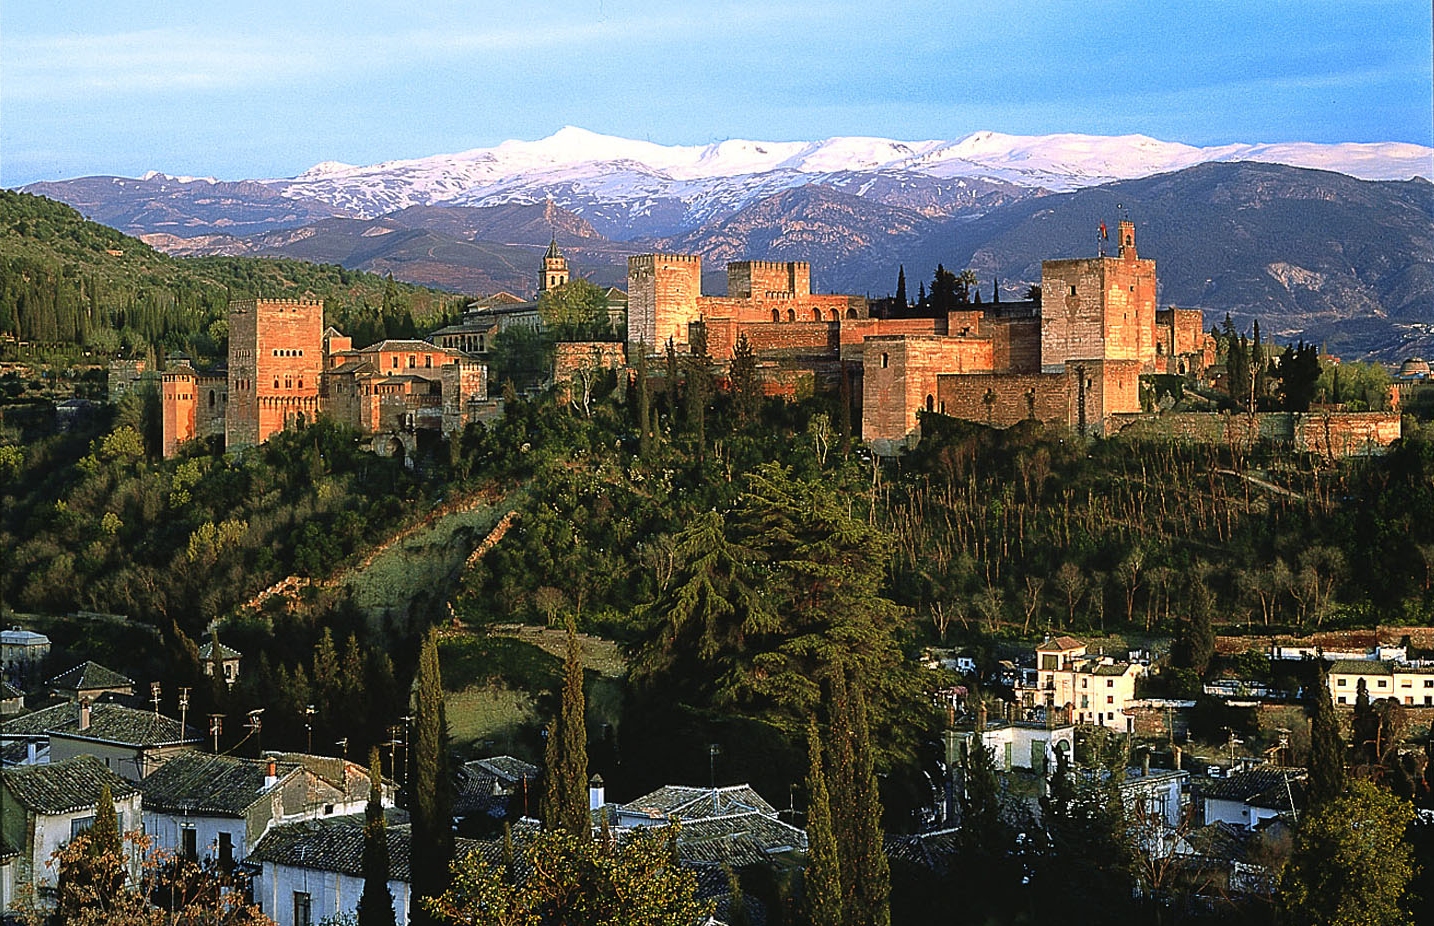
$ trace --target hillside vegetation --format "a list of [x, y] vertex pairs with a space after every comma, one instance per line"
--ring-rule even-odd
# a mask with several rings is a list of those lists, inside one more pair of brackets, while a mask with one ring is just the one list
[[461, 299], [370, 274], [290, 259], [228, 258], [178, 259], [159, 253], [137, 239], [85, 219], [68, 206], [29, 194], [0, 190], [0, 351], [30, 358], [163, 354], [178, 350], [200, 359], [221, 358], [227, 342], [227, 304], [232, 298], [318, 298], [326, 301], [326, 319], [363, 343], [383, 337], [411, 336], [439, 325], [461, 312]]

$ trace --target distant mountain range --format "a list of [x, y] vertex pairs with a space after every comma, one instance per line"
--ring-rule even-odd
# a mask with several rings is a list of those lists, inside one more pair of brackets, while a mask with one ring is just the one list
[[779, 143], [729, 141], [707, 146], [669, 147], [566, 128], [545, 140], [361, 167], [326, 161], [293, 178], [231, 182], [151, 174], [139, 179], [96, 177], [26, 186], [174, 254], [264, 254], [333, 263], [465, 292], [533, 291], [539, 249], [555, 234], [578, 271], [602, 284], [625, 285], [625, 256], [656, 249], [701, 253], [720, 274], [722, 261], [746, 258], [809, 260], [820, 289], [887, 295], [904, 264], [912, 292], [938, 263], [977, 271], [988, 299], [994, 279], [1008, 298], [1038, 279], [1041, 259], [1092, 254], [1097, 224], [1127, 213], [1138, 223], [1141, 255], [1157, 259], [1162, 302], [1203, 308], [1215, 316], [1261, 317], [1269, 331], [1318, 340], [1348, 354], [1397, 359], [1406, 352], [1434, 353], [1434, 185], [1434, 149], [1406, 144], [1185, 146], [1138, 136], [1012, 136], [983, 132], [950, 141], [904, 142], [866, 137]]

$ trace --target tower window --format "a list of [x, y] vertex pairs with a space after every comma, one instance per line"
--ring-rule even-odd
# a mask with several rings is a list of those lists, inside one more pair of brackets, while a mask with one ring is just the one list
[[882, 353], [881, 358], [881, 368], [887, 368], [889, 364], [889, 353]]
[[1075, 285], [1071, 285], [1069, 295], [1074, 296], [1078, 293]]

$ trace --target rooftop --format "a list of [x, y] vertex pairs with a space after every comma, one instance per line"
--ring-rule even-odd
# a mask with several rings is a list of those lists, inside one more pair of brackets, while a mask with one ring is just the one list
[[1366, 675], [1370, 676], [1381, 675], [1390, 676], [1394, 674], [1395, 668], [1393, 664], [1385, 661], [1365, 660], [1338, 660], [1333, 663], [1329, 670], [1329, 675]]
[[691, 820], [749, 812], [761, 813], [775, 819], [778, 812], [747, 784], [714, 788], [703, 788], [680, 786], [666, 786], [620, 806], [623, 811], [677, 820], [686, 823]]
[[50, 687], [79, 691], [115, 688], [133, 688], [134, 682], [130, 679], [92, 661], [86, 661], [50, 679], [47, 683]]
[[136, 786], [107, 768], [101, 760], [92, 756], [78, 756], [62, 762], [4, 768], [0, 773], [5, 789], [24, 807], [37, 813], [52, 815], [71, 813], [96, 805], [103, 784], [108, 783], [112, 797], [119, 798], [135, 794]]
[[1085, 645], [1077, 640], [1068, 636], [1062, 636], [1041, 643], [1036, 648], [1036, 652], [1062, 652], [1081, 648]]
[[[222, 660], [240, 659], [242, 654], [238, 651], [220, 642], [219, 645]], [[213, 641], [205, 643], [199, 650], [199, 656], [202, 661], [213, 659]]]
[[[1303, 782], [1307, 772], [1301, 768], [1261, 767], [1241, 772], [1226, 778], [1215, 779], [1201, 778], [1195, 779], [1194, 789], [1204, 798], [1240, 802], [1249, 802], [1262, 798], [1272, 789], [1285, 790], [1285, 782]], [[1288, 800], [1287, 796], [1284, 800], [1287, 806]]]
[[46, 635], [16, 627], [0, 631], [0, 644], [29, 646], [36, 645], [48, 645], [50, 641]]
[[[268, 761], [192, 752], [173, 757], [140, 783], [146, 809], [227, 816], [241, 816], [264, 794]], [[296, 763], [276, 762], [280, 781], [300, 767]]]
[[0, 736], [8, 738], [41, 738], [54, 735], [134, 747], [153, 747], [202, 742], [194, 729], [166, 716], [112, 702], [100, 702], [90, 706], [90, 721], [87, 729], [80, 730], [80, 704], [73, 702], [64, 702], [0, 723]]
[[[272, 828], [261, 838], [248, 859], [253, 862], [267, 862], [319, 871], [337, 872], [357, 877], [363, 875], [364, 815], [354, 815], [324, 818], [286, 824]], [[411, 881], [410, 857], [411, 827], [406, 824], [387, 825], [385, 832], [389, 858], [389, 879], [406, 883]], [[455, 858], [462, 858], [479, 848], [479, 844], [473, 840], [458, 837], [455, 841]]]
[[516, 784], [524, 779], [535, 781], [541, 774], [541, 769], [537, 766], [511, 756], [505, 755], [473, 760], [465, 764], [471, 769], [486, 773], [508, 785]]

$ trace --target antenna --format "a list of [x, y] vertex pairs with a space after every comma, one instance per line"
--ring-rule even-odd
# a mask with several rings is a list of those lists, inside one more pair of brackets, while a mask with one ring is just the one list
[[178, 704], [180, 713], [181, 729], [181, 735], [186, 724], [187, 716], [187, 712], [189, 705], [189, 695], [191, 688], [182, 686], [179, 690], [179, 697]]
[[256, 750], [262, 755], [262, 742], [261, 738], [262, 722], [261, 718], [264, 708], [253, 709], [248, 712], [248, 722], [244, 725], [256, 739]]
[[341, 750], [341, 758], [346, 761], [346, 753], [349, 740], [348, 737], [343, 737], [334, 744], [340, 746]]
[[213, 738], [213, 751], [217, 754], [219, 751], [219, 738], [222, 732], [222, 728], [223, 714], [209, 714], [209, 730], [210, 734]]
[[308, 704], [305, 708], [304, 713], [307, 742], [306, 753], [312, 755], [312, 722], [311, 718], [317, 713], [314, 704]]
[[161, 684], [157, 681], [151, 682], [151, 695], [150, 699], [154, 706], [154, 713], [158, 716], [161, 697]]

